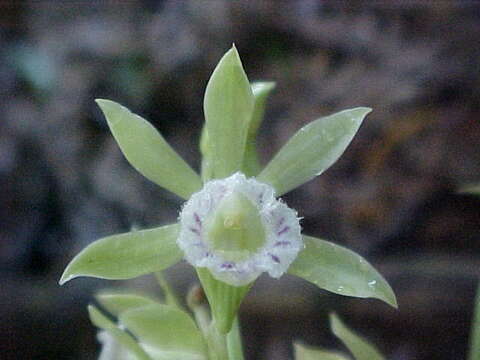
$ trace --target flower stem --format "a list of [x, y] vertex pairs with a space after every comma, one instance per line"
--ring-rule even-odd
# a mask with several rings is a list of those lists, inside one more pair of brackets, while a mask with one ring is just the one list
[[227, 335], [227, 348], [228, 352], [229, 360], [244, 360], [242, 343], [239, 324], [238, 315], [234, 320], [231, 331]]
[[224, 335], [219, 332], [215, 323], [211, 318], [210, 314], [206, 305], [206, 299], [202, 287], [196, 286], [190, 290], [187, 296], [187, 304], [193, 313], [195, 320], [207, 343], [209, 357], [209, 360], [229, 360], [227, 348], [227, 344], [226, 335]]

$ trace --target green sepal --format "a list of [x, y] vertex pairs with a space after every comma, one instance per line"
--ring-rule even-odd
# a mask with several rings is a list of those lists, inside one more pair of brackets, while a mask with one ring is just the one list
[[60, 280], [61, 285], [76, 277], [83, 276], [117, 280], [133, 278], [142, 275], [165, 269], [176, 263], [182, 258], [183, 254], [176, 244], [177, 235], [179, 230], [179, 225], [175, 224], [152, 229], [137, 231], [110, 236], [96, 241], [84, 248], [67, 266]]
[[343, 153], [355, 135], [365, 117], [372, 110], [364, 107], [359, 107], [334, 114], [314, 121], [300, 129], [280, 150], [260, 174], [257, 180], [270, 184], [275, 188], [277, 197], [297, 187], [319, 175], [331, 166]]
[[104, 113], [111, 131], [124, 155], [133, 167], [148, 179], [187, 200], [195, 192], [199, 191], [202, 186], [202, 181], [198, 175], [171, 147], [154, 127], [147, 121], [119, 104], [109, 100], [97, 99], [96, 101]]
[[350, 351], [356, 360], [384, 360], [384, 358], [376, 348], [371, 344], [351, 330], [343, 323], [336, 314], [330, 314], [330, 323], [332, 331], [345, 345]]
[[212, 316], [216, 327], [221, 334], [226, 334], [231, 330], [233, 321], [237, 315], [238, 310], [243, 299], [248, 292], [252, 284], [238, 287], [227, 284], [214, 278], [208, 269], [198, 267], [200, 268], [196, 268], [197, 273], [210, 305]]
[[93, 305], [89, 305], [88, 308], [89, 316], [92, 323], [96, 326], [106, 331], [121, 345], [134, 356], [136, 360], [152, 360], [142, 347], [138, 344], [134, 338], [122, 329], [117, 326], [114, 322], [109, 319], [104, 315], [95, 307]]
[[307, 236], [303, 236], [305, 247], [298, 255], [288, 270], [289, 274], [295, 275], [313, 283], [321, 288], [337, 294], [363, 298], [377, 298], [396, 308], [397, 308], [397, 303], [395, 295], [387, 282], [364, 258], [350, 250], [330, 242]]
[[119, 322], [129, 330], [139, 341], [151, 355], [153, 358], [164, 359], [177, 359], [206, 360], [206, 345], [201, 333], [196, 326], [192, 318], [186, 313], [173, 306], [158, 304], [154, 304], [132, 309], [122, 313], [119, 317]]
[[248, 178], [259, 174], [261, 170], [261, 166], [258, 157], [256, 141], [258, 130], [264, 117], [266, 101], [271, 92], [275, 87], [275, 82], [256, 82], [252, 84], [252, 90], [254, 97], [254, 109], [250, 120], [245, 149], [245, 153], [243, 162], [242, 171]]
[[307, 346], [298, 343], [294, 343], [294, 351], [295, 357], [294, 355], [295, 360], [349, 360], [349, 358], [339, 353], [318, 348], [314, 347]]
[[254, 99], [250, 84], [244, 70], [238, 53], [234, 45], [222, 58], [216, 67], [207, 85], [204, 100], [204, 109], [208, 141], [206, 150], [214, 178], [224, 178], [240, 170], [242, 166], [248, 129], [254, 106]]
[[469, 353], [468, 360], [480, 360], [480, 283], [477, 289], [477, 293], [476, 297], [475, 302], [474, 316], [472, 320], [471, 331], [469, 343]]
[[103, 292], [96, 295], [97, 300], [108, 312], [117, 317], [124, 312], [132, 309], [149, 305], [156, 304], [156, 301], [148, 297], [136, 294], [130, 294], [110, 292]]

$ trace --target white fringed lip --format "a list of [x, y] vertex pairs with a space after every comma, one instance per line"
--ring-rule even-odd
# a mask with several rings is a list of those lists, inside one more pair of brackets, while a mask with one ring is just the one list
[[[177, 243], [184, 253], [187, 261], [195, 267], [207, 267], [216, 279], [234, 286], [241, 286], [249, 284], [264, 272], [275, 278], [280, 277], [288, 268], [304, 245], [301, 236], [301, 229], [296, 211], [291, 209], [280, 200], [275, 198], [275, 193], [273, 188], [252, 178], [247, 179], [243, 173], [236, 173], [227, 178], [209, 181], [205, 184], [202, 190], [194, 194], [185, 204], [180, 214], [179, 221], [181, 227]], [[220, 202], [224, 197], [233, 192], [238, 192], [252, 202], [257, 209], [265, 232], [265, 243], [250, 256], [240, 261], [228, 261], [211, 247], [205, 225], [208, 219], [212, 217]]]

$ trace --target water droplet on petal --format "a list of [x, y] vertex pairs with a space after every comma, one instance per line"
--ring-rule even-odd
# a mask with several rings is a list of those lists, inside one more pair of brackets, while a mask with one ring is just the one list
[[368, 286], [371, 287], [375, 287], [375, 286], [377, 282], [376, 280], [372, 280], [368, 282]]
[[342, 286], [338, 286], [337, 291], [339, 292], [343, 292], [344, 291], [344, 287]]

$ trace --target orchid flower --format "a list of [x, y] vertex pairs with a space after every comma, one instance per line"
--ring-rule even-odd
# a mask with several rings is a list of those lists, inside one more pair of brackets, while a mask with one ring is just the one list
[[195, 267], [211, 308], [214, 324], [220, 333], [228, 333], [242, 300], [255, 280], [264, 272], [277, 279], [285, 273], [297, 276], [313, 283], [323, 289], [342, 295], [364, 298], [376, 298], [396, 307], [396, 301], [393, 291], [383, 277], [362, 257], [343, 247], [327, 241], [301, 234], [301, 228], [296, 211], [288, 207], [279, 197], [324, 172], [339, 158], [353, 138], [370, 108], [360, 107], [343, 111], [314, 121], [300, 129], [279, 151], [266, 167], [261, 169], [257, 157], [256, 135], [263, 116], [266, 99], [274, 86], [272, 82], [250, 83], [245, 73], [237, 51], [233, 46], [219, 62], [207, 85], [204, 101], [205, 125], [201, 140], [202, 170], [200, 176], [178, 155], [150, 123], [113, 101], [98, 99], [98, 103], [121, 150], [132, 166], [148, 179], [186, 200], [179, 214], [178, 223], [145, 230], [141, 230], [105, 237], [90, 244], [69, 263], [60, 280], [62, 284], [76, 277], [85, 276], [108, 279], [127, 279], [163, 270], [184, 259]]

